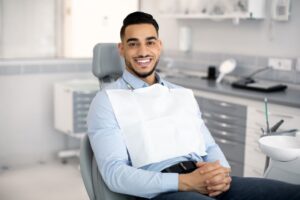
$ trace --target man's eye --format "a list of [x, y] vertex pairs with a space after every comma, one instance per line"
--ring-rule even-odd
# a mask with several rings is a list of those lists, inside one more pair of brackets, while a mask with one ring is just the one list
[[155, 45], [155, 41], [148, 41], [147, 44], [149, 46]]
[[131, 47], [136, 47], [137, 45], [137, 43], [128, 43], [128, 46]]

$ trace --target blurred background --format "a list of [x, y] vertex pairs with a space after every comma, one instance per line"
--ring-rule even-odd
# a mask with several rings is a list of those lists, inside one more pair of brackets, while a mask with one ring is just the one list
[[[130, 12], [139, 10], [151, 13], [157, 20], [160, 26], [160, 34], [164, 47], [160, 67], [179, 69], [184, 67], [205, 74], [208, 66], [218, 67], [222, 61], [228, 58], [235, 58], [238, 65], [232, 75], [239, 76], [270, 65], [270, 58], [277, 69], [257, 75], [259, 79], [291, 85], [299, 91], [300, 77], [300, 1], [294, 0], [209, 0], [150, 0], [0, 0], [0, 171], [0, 199], [6, 200], [65, 199], [88, 199], [79, 171], [78, 151], [82, 135], [86, 130], [85, 118], [89, 103], [98, 90], [98, 80], [91, 74], [92, 50], [96, 43], [107, 42], [120, 42], [119, 33], [123, 18]], [[83, 102], [75, 102], [75, 95], [87, 99]], [[299, 105], [292, 105], [296, 114], [300, 116]], [[74, 111], [82, 113], [74, 117]]]

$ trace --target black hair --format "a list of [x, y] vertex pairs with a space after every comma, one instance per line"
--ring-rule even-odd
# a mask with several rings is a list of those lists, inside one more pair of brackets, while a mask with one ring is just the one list
[[120, 34], [121, 40], [124, 36], [126, 27], [130, 25], [139, 24], [152, 24], [155, 28], [158, 35], [159, 27], [159, 26], [157, 22], [153, 17], [151, 14], [145, 13], [140, 11], [136, 11], [136, 12], [131, 13], [128, 15], [126, 17], [123, 21], [123, 24], [120, 31]]

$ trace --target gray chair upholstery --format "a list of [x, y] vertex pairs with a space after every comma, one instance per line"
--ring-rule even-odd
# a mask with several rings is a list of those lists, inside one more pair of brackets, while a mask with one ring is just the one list
[[[133, 200], [134, 198], [126, 195], [122, 195], [111, 191], [109, 189], [104, 182], [99, 172], [95, 158], [87, 135], [86, 134], [81, 142], [80, 153], [80, 169], [83, 181], [90, 199], [91, 200]], [[116, 78], [121, 75], [123, 70], [122, 65], [121, 59], [118, 53], [117, 44], [109, 43], [104, 43], [102, 44], [98, 44], [94, 47], [93, 56], [93, 74], [98, 77], [100, 82], [107, 82], [111, 80]]]
[[99, 172], [98, 167], [91, 148], [88, 136], [86, 134], [81, 142], [80, 153], [80, 169], [83, 181], [90, 200], [134, 200], [134, 198], [126, 195], [124, 195], [110, 191], [109, 189], [104, 182]]
[[104, 82], [111, 81], [112, 78], [117, 78], [122, 75], [123, 70], [122, 65], [123, 67], [122, 63], [116, 43], [98, 43], [100, 44], [96, 44], [93, 50], [93, 56], [92, 71], [94, 75], [98, 78], [100, 82]]

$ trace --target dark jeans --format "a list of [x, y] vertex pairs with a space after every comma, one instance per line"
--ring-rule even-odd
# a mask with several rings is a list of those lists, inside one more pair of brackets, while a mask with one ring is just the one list
[[220, 200], [300, 200], [300, 185], [295, 185], [273, 180], [260, 178], [232, 177], [231, 187], [228, 191], [218, 196], [213, 198], [196, 192], [174, 192], [162, 194], [152, 199], [154, 200], [211, 200], [215, 199]]

